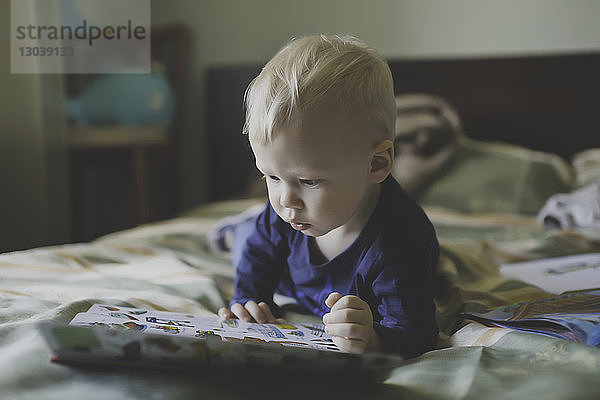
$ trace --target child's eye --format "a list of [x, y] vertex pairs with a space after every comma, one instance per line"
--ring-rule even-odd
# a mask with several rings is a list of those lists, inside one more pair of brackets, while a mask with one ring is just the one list
[[317, 179], [299, 179], [299, 182], [304, 185], [306, 186], [313, 187], [317, 185], [321, 181]]
[[269, 175], [267, 178], [272, 181], [279, 181], [279, 178], [277, 176]]

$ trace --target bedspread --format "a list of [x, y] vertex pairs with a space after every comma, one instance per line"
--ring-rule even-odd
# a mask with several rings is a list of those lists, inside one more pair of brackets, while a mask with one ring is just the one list
[[514, 216], [480, 215], [462, 215], [438, 209], [428, 210], [440, 237], [441, 253], [437, 282], [438, 321], [441, 329], [439, 348], [399, 364], [384, 383], [350, 382], [303, 374], [253, 371], [208, 373], [200, 375], [115, 370], [103, 371], [67, 367], [49, 362], [50, 351], [41, 338], [36, 324], [42, 320], [66, 322], [96, 302], [209, 315], [224, 305], [231, 294], [234, 272], [226, 256], [213, 254], [205, 247], [205, 234], [218, 218], [244, 209], [256, 200], [221, 203], [204, 207], [184, 217], [144, 226], [106, 236], [90, 243], [56, 246], [0, 255], [0, 397], [10, 399], [129, 398], [133, 399], [214, 397], [227, 399], [276, 397], [295, 398], [334, 396], [342, 398], [491, 399], [518, 398], [597, 399], [600, 392], [600, 349], [553, 338], [464, 322], [458, 315], [462, 311], [473, 311], [548, 296], [541, 289], [498, 275], [499, 263], [599, 250], [600, 241], [575, 231], [544, 231], [530, 219]]

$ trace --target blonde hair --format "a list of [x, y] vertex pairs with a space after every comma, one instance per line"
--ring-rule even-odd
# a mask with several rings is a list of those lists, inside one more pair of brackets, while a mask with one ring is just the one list
[[327, 101], [334, 101], [347, 116], [361, 119], [370, 131], [386, 140], [394, 137], [396, 112], [391, 72], [385, 60], [355, 37], [315, 35], [293, 40], [285, 46], [267, 63], [258, 76], [254, 78], [248, 87], [245, 94], [246, 116], [243, 133], [248, 134], [251, 140], [267, 144], [273, 139], [276, 130], [288, 124], [301, 113], [313, 110]]

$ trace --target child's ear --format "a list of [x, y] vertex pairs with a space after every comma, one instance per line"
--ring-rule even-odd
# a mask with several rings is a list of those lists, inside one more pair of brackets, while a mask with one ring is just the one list
[[387, 139], [377, 144], [372, 150], [371, 155], [371, 166], [370, 175], [372, 183], [380, 183], [385, 180], [393, 168], [394, 154], [394, 146], [392, 140]]

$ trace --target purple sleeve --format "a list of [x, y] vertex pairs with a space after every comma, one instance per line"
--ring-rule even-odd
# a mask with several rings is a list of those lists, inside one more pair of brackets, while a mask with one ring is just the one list
[[[439, 247], [436, 240], [431, 249], [422, 253], [418, 258], [409, 257], [403, 261], [404, 266], [400, 268], [389, 264], [384, 266], [379, 275], [373, 282], [374, 295], [379, 299], [377, 309], [380, 319], [374, 322], [374, 329], [378, 335], [385, 350], [400, 354], [405, 357], [414, 357], [434, 348], [437, 344], [438, 330], [435, 318], [434, 287], [433, 273], [436, 266], [439, 254]], [[428, 260], [423, 260], [424, 253]]]
[[285, 238], [281, 233], [281, 224], [279, 218], [268, 203], [266, 209], [257, 217], [255, 228], [243, 245], [240, 260], [236, 268], [236, 275], [234, 283], [234, 294], [230, 302], [230, 306], [235, 303], [244, 304], [251, 300], [259, 303], [265, 301], [275, 313], [277, 309], [273, 301], [273, 294], [279, 283], [289, 250]]

